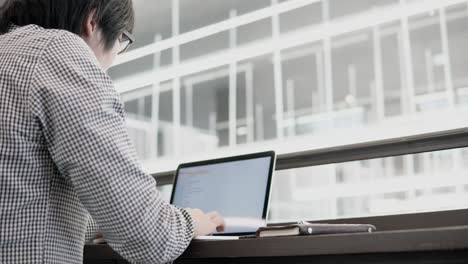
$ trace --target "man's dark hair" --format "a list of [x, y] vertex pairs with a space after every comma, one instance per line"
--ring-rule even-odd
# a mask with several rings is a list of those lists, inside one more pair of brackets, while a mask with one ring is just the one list
[[134, 25], [134, 13], [132, 0], [7, 0], [0, 9], [0, 34], [6, 33], [11, 24], [22, 26], [33, 24], [49, 29], [60, 29], [69, 31], [78, 35], [82, 34], [84, 22], [95, 9], [94, 20], [102, 31], [104, 44], [106, 49], [110, 49], [125, 29], [132, 33]]

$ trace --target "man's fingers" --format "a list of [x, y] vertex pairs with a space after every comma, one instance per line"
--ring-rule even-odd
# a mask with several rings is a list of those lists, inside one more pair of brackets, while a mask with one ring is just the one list
[[209, 212], [211, 213], [207, 213], [207, 215], [210, 219], [212, 222], [216, 224], [216, 228], [219, 232], [219, 228], [220, 229], [224, 230], [225, 225], [225, 221], [224, 220], [219, 213], [215, 212]]
[[215, 212], [210, 212], [206, 214], [210, 219], [216, 218], [221, 216], [220, 215], [218, 212], [214, 211]]

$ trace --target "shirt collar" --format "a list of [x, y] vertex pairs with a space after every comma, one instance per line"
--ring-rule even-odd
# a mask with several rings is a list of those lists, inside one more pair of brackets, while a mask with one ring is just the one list
[[19, 27], [20, 29], [20, 27], [14, 24], [10, 24], [7, 31], [9, 33], [14, 31], [18, 29]]
[[33, 24], [31, 24], [23, 26], [19, 26], [12, 23], [11, 23], [8, 28], [8, 33], [15, 31], [21, 28], [34, 29], [41, 29], [41, 27], [37, 25]]

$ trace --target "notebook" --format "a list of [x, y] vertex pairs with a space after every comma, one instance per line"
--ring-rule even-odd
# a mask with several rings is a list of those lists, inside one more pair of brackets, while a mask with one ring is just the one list
[[311, 223], [303, 221], [301, 223], [279, 226], [262, 227], [258, 229], [256, 233], [256, 237], [267, 237], [288, 236], [311, 235], [336, 234], [351, 233], [370, 233], [375, 231], [376, 227], [372, 225], [368, 224], [339, 224], [317, 223]]
[[175, 178], [171, 198], [171, 204], [183, 208], [198, 208], [206, 213], [214, 211], [219, 212], [226, 222], [225, 231], [212, 233], [211, 236], [204, 236], [198, 239], [223, 239], [214, 237], [222, 235], [227, 239], [235, 239], [239, 236], [254, 234], [258, 228], [266, 226], [269, 199], [272, 176], [275, 164], [275, 155], [272, 151], [232, 157], [182, 164], [178, 167]]

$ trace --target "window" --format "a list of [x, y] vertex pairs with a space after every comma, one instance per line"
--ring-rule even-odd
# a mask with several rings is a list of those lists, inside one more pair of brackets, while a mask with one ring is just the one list
[[277, 171], [273, 184], [272, 197], [269, 216], [271, 222], [289, 222], [299, 219], [318, 220], [360, 217], [444, 210], [464, 209], [468, 207], [466, 187], [468, 183], [468, 178], [464, 175], [467, 169], [467, 148], [457, 149], [392, 157], [348, 162]]
[[[152, 173], [174, 170], [180, 162], [272, 149], [280, 154], [432, 132], [465, 127], [468, 110], [468, 53], [464, 50], [468, 45], [468, 8], [466, 0], [443, 1], [435, 0], [397, 0], [379, 1], [307, 0], [203, 1], [204, 9], [200, 0], [141, 0], [136, 3], [138, 22], [136, 33], [140, 45], [120, 57], [110, 73], [126, 105], [128, 128], [146, 169]], [[466, 196], [467, 183], [455, 181], [439, 185], [439, 177], [456, 173], [451, 166], [463, 160], [465, 150], [448, 151], [346, 163], [278, 172], [271, 216], [275, 221], [289, 215], [315, 218], [344, 217], [463, 207], [468, 206], [451, 198]], [[440, 197], [441, 204], [421, 205], [428, 197]], [[327, 190], [327, 196], [310, 200], [317, 188]], [[412, 188], [390, 188], [391, 184], [402, 184]], [[369, 191], [368, 185], [381, 191]], [[427, 183], [425, 176], [432, 185], [418, 186]], [[346, 195], [338, 195], [342, 190]]]

